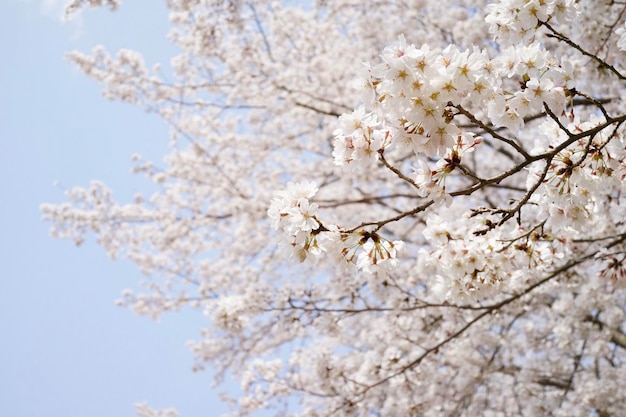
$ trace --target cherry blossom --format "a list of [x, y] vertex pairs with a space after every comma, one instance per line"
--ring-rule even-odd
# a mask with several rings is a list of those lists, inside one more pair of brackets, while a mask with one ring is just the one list
[[[41, 205], [54, 235], [80, 244], [92, 235], [111, 257], [131, 259], [147, 276], [138, 289], [124, 291], [119, 304], [152, 317], [186, 308], [196, 309], [207, 322], [189, 347], [196, 359], [195, 370], [211, 367], [220, 382], [225, 374], [241, 381], [242, 393], [230, 399], [234, 415], [247, 416], [259, 411], [288, 416], [620, 416], [626, 408], [626, 269], [626, 226], [624, 222], [626, 164], [625, 45], [626, 10], [623, 3], [609, 0], [392, 1], [367, 3], [343, 0], [299, 2], [170, 0], [171, 40], [180, 50], [169, 67], [147, 64], [139, 52], [128, 50], [111, 53], [99, 45], [89, 54], [73, 51], [67, 57], [89, 76], [102, 84], [105, 97], [142, 107], [162, 117], [170, 127], [171, 150], [161, 164], [133, 157], [134, 172], [144, 176], [155, 191], [121, 204], [101, 181], [66, 190], [67, 202]], [[68, 11], [99, 5], [117, 6], [117, 2], [74, 1]], [[174, 410], [157, 411], [140, 404], [139, 416], [174, 415]]]

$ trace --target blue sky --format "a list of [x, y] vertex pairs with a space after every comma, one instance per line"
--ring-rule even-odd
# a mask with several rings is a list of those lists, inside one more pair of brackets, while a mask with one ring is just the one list
[[121, 201], [142, 188], [142, 179], [129, 174], [133, 152], [160, 162], [167, 148], [167, 127], [157, 118], [129, 105], [108, 101], [100, 95], [100, 86], [77, 71], [62, 55], [73, 48], [87, 52], [100, 42], [112, 51], [125, 47], [145, 52], [148, 65], [158, 61], [166, 63], [174, 50], [164, 37], [169, 23], [161, 1], [127, 1], [115, 14], [103, 9], [85, 12], [80, 20], [66, 25], [58, 21], [59, 2], [52, 0], [3, 0], [0, 18], [0, 185], [3, 197], [0, 206], [0, 249], [3, 269], [0, 280], [0, 415], [15, 417], [134, 417], [133, 402], [147, 402], [154, 407], [176, 407], [183, 417], [218, 416], [226, 409], [210, 386], [210, 373], [192, 373], [192, 356], [183, 343], [197, 336], [203, 323], [198, 313], [165, 316], [158, 324], [113, 304], [121, 291], [142, 279], [134, 264], [112, 260], [91, 240], [78, 249], [69, 241], [51, 239], [38, 207], [43, 202], [64, 202], [62, 190], [52, 185], [55, 180], [66, 187], [85, 186], [93, 179], [103, 180]]

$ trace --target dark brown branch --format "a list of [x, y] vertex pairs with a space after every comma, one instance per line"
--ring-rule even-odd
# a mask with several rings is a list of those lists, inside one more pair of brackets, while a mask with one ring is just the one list
[[402, 213], [394, 217], [386, 219], [381, 221], [375, 222], [364, 222], [357, 226], [353, 228], [346, 230], [346, 233], [351, 233], [359, 229], [369, 226], [376, 226], [374, 231], [377, 231], [387, 224], [393, 222], [400, 220], [406, 217], [412, 216], [416, 214], [424, 211], [433, 204], [434, 204], [434, 200], [430, 200], [425, 203], [411, 210]]
[[296, 101], [295, 104], [300, 107], [317, 112], [317, 113], [330, 116], [337, 117], [341, 116], [341, 114], [337, 112], [333, 111], [327, 111], [311, 105]]
[[410, 178], [405, 175], [399, 170], [388, 163], [384, 156], [384, 149], [380, 149], [378, 152], [381, 161], [385, 167], [386, 167], [399, 177], [401, 179], [408, 183], [415, 188], [418, 189], [420, 188], [418, 184]]
[[579, 52], [597, 62], [601, 67], [606, 69], [611, 72], [615, 75], [622, 80], [626, 80], [626, 77], [620, 73], [617, 69], [600, 58], [596, 55], [587, 51], [567, 37], [559, 32], [555, 29], [547, 22], [541, 22], [540, 20], [539, 24], [547, 28], [551, 33], [545, 36], [556, 38], [556, 39], [565, 43]]
[[334, 199], [332, 200], [316, 199], [315, 202], [318, 203], [320, 208], [332, 208], [345, 205], [356, 204], [366, 204], [379, 203], [384, 200], [398, 198], [418, 199], [423, 198], [412, 194], [406, 194], [396, 193], [398, 194], [393, 194], [378, 196], [366, 197], [358, 199], [354, 199], [338, 200]]
[[618, 117], [608, 119], [608, 120], [591, 129], [575, 134], [552, 150], [536, 155], [532, 155], [527, 159], [508, 170], [500, 174], [477, 183], [471, 186], [466, 189], [457, 191], [450, 193], [451, 196], [465, 195], [469, 195], [489, 184], [496, 184], [527, 167], [534, 162], [545, 159], [550, 159], [569, 146], [579, 140], [586, 137], [595, 135], [607, 127], [615, 123], [622, 124], [626, 119], [626, 114]]
[[512, 147], [526, 159], [530, 158], [530, 154], [529, 154], [519, 145], [513, 140], [507, 138], [501, 135], [495, 130], [478, 119], [461, 105], [456, 105], [452, 104], [452, 107], [456, 108], [461, 114], [469, 119], [474, 124], [482, 129], [493, 137], [507, 144]]

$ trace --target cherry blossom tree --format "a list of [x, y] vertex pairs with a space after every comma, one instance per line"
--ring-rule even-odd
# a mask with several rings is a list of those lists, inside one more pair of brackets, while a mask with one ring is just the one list
[[[190, 348], [197, 360], [196, 368], [213, 367], [219, 382], [226, 373], [240, 380], [243, 394], [232, 399], [234, 415], [246, 416], [264, 408], [282, 416], [621, 416], [626, 408], [626, 268], [625, 179], [626, 175], [626, 2], [614, 0], [415, 0], [361, 1], [167, 0], [172, 27], [168, 38], [180, 49], [167, 68], [147, 66], [138, 51], [122, 50], [113, 55], [99, 45], [89, 54], [70, 52], [67, 56], [87, 75], [102, 83], [106, 97], [142, 107], [162, 117], [170, 126], [171, 151], [157, 164], [136, 155], [134, 169], [158, 189], [131, 202], [116, 202], [107, 186], [99, 182], [66, 191], [68, 202], [41, 206], [54, 235], [80, 243], [92, 233], [110, 256], [130, 259], [147, 275], [141, 291], [124, 291], [121, 304], [150, 317], [189, 307], [206, 316], [206, 325]], [[117, 1], [75, 0], [68, 8], [70, 14], [90, 5], [117, 8]], [[141, 415], [159, 415], [144, 404], [137, 409]]]

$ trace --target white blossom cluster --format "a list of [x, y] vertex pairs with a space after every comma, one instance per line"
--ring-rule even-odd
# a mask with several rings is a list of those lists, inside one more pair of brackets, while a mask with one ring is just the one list
[[320, 228], [320, 224], [316, 217], [318, 205], [309, 201], [317, 193], [318, 189], [313, 183], [305, 182], [303, 183], [289, 183], [286, 190], [278, 194], [278, 197], [274, 199], [268, 213], [269, 217], [273, 219], [275, 229], [281, 228], [286, 233], [292, 237], [293, 241], [289, 243], [294, 249], [300, 261], [304, 261], [309, 253], [319, 254], [320, 250], [315, 233]]
[[541, 23], [570, 23], [576, 15], [577, 9], [575, 0], [505, 0], [490, 4], [487, 8], [488, 13], [485, 20], [489, 25], [489, 31], [497, 42], [503, 46], [515, 45], [521, 42], [526, 44], [535, 39], [537, 30]]
[[[370, 78], [358, 83], [364, 86], [364, 101], [373, 105], [372, 113], [361, 107], [351, 114], [340, 116], [340, 127], [336, 132], [334, 156], [338, 165], [377, 161], [377, 153], [392, 145], [414, 151], [416, 155], [434, 156], [443, 154], [454, 145], [462, 131], [454, 120], [458, 106], [486, 110], [484, 115], [495, 125], [517, 130], [524, 126], [524, 117], [542, 111], [544, 104], [556, 114], [562, 114], [566, 104], [566, 90], [572, 87], [570, 69], [566, 61], [561, 67], [555, 58], [538, 43], [506, 48], [496, 59], [489, 59], [484, 50], [460, 51], [454, 44], [440, 52], [431, 51], [427, 44], [419, 49], [409, 44], [401, 37], [400, 42], [383, 50], [382, 63], [369, 69]], [[523, 88], [513, 92], [504, 90], [503, 77], [523, 80]]]
[[[531, 166], [527, 182], [527, 189], [540, 184], [530, 201], [536, 204], [538, 215], [546, 219], [546, 224], [556, 235], [575, 237], [588, 235], [601, 229], [608, 211], [607, 198], [621, 194], [624, 190], [624, 179], [626, 175], [626, 138], [609, 126], [590, 138], [575, 141], [568, 147], [557, 153], [547, 166], [538, 164]], [[546, 122], [545, 131], [554, 133], [541, 139], [548, 143], [539, 145], [540, 149], [553, 149], [568, 140], [567, 134], [552, 122]], [[587, 121], [572, 120], [566, 130], [575, 134], [593, 129], [607, 124], [606, 120], [592, 115]]]
[[355, 264], [357, 268], [368, 273], [374, 273], [392, 270], [397, 266], [397, 254], [403, 247], [403, 243], [399, 241], [390, 241], [375, 233], [365, 232], [346, 232], [340, 233], [336, 225], [323, 226], [316, 217], [318, 209], [318, 204], [311, 202], [318, 190], [315, 184], [308, 182], [301, 183], [289, 183], [286, 190], [279, 192], [273, 200], [268, 212], [269, 217], [274, 220], [274, 229], [280, 229], [290, 238], [285, 244], [286, 252], [290, 255], [294, 254], [302, 263], [310, 255], [318, 256], [325, 252], [330, 252], [337, 259], [341, 258], [346, 261]]

